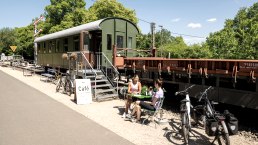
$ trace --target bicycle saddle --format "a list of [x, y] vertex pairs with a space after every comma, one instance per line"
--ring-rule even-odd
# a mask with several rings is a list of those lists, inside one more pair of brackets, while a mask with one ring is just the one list
[[182, 102], [181, 103], [191, 102], [188, 100], [184, 99], [180, 101]]
[[213, 101], [211, 101], [212, 106], [213, 105], [216, 105], [220, 103]]

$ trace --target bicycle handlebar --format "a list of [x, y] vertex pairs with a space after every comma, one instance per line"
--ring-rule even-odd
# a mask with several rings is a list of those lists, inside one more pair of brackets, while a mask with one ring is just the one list
[[210, 86], [203, 92], [202, 92], [200, 97], [198, 101], [200, 102], [203, 96], [206, 95], [208, 90], [214, 87]]
[[181, 93], [186, 92], [190, 89], [196, 85], [194, 84], [190, 86], [189, 87], [182, 91], [175, 92], [175, 95], [177, 95]]

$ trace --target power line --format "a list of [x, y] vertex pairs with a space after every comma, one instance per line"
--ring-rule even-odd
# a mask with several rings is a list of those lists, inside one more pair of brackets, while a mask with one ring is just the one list
[[192, 37], [199, 38], [206, 38], [204, 37], [198, 36], [185, 34], [177, 33], [173, 32], [175, 33], [171, 32], [173, 34], [184, 36]]
[[[176, 34], [177, 35], [190, 37], [201, 38], [206, 38], [204, 37], [198, 36], [186, 34], [179, 33], [173, 32], [170, 33], [172, 34]], [[152, 22], [149, 22], [145, 20], [138, 18], [139, 20], [144, 22], [147, 23], [152, 24]]]
[[152, 23], [145, 20], [138, 18], [139, 20], [150, 24]]

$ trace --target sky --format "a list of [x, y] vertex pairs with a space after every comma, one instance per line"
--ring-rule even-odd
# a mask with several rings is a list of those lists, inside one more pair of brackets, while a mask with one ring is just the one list
[[[140, 19], [138, 24], [142, 32], [142, 33], [146, 34], [150, 32], [150, 24], [146, 22], [152, 22], [156, 23], [156, 31], [159, 31], [161, 28], [169, 30], [173, 36], [182, 36], [187, 44], [199, 43], [204, 41], [209, 34], [220, 30], [224, 27], [224, 23], [226, 19], [233, 19], [237, 13], [239, 9], [245, 7], [249, 7], [258, 1], [258, 0], [116, 0], [121, 3], [125, 6], [125, 7], [136, 11], [136, 16]], [[4, 27], [12, 27], [10, 28], [26, 26], [31, 23], [33, 18], [38, 17], [44, 13], [44, 7], [50, 4], [50, 0], [2, 0], [0, 3], [0, 29]], [[86, 8], [89, 8], [96, 0], [86, 0]], [[196, 37], [190, 37], [192, 36], [198, 36]]]

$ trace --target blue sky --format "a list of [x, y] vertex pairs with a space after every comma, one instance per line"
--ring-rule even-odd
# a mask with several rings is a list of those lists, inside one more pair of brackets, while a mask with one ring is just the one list
[[[185, 41], [189, 44], [200, 42], [205, 40], [209, 33], [217, 31], [223, 28], [225, 20], [234, 18], [238, 10], [243, 7], [248, 7], [252, 5], [256, 2], [258, 2], [258, 0], [117, 0], [120, 2], [126, 7], [135, 10], [138, 18], [150, 22], [155, 22], [158, 30], [162, 28], [157, 26], [159, 25], [163, 26], [163, 28], [167, 29], [173, 33], [177, 33], [198, 36], [202, 38], [194, 37], [183, 36]], [[25, 26], [29, 24], [33, 18], [37, 17], [44, 12], [45, 6], [50, 4], [49, 0], [9, 0], [5, 1], [0, 1], [0, 28], [7, 27], [18, 27]], [[140, 20], [138, 24], [144, 34], [150, 32], [150, 25], [147, 23]], [[86, 8], [90, 7], [94, 2], [94, 0], [86, 0]], [[179, 36], [181, 35], [173, 34], [175, 36]]]

